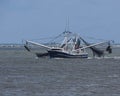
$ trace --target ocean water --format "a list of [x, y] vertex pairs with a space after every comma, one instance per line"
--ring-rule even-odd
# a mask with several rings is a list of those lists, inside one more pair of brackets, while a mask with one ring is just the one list
[[22, 48], [23, 49], [15, 48], [11, 49], [7, 48], [6, 49], [2, 48], [0, 50], [0, 96], [120, 96], [120, 49], [118, 48], [114, 48], [113, 50], [113, 54], [109, 55], [104, 58], [94, 58], [90, 57], [87, 59], [60, 59], [40, 58], [35, 58], [34, 54], [28, 52]]

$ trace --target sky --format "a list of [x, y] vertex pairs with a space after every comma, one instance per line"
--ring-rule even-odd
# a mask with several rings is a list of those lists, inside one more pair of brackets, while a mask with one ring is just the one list
[[69, 31], [77, 33], [81, 35], [81, 36], [85, 36], [103, 39], [108, 40], [113, 40], [117, 43], [120, 43], [120, 0], [0, 0], [0, 43], [21, 43], [23, 39], [24, 40], [39, 39], [39, 38], [55, 36], [65, 31], [66, 21], [69, 16]]

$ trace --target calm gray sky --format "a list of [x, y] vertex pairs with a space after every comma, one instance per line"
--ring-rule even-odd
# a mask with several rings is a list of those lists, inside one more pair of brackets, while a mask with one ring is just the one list
[[0, 0], [0, 43], [21, 43], [23, 39], [38, 39], [42, 37], [48, 37], [55, 36], [59, 34], [65, 30], [66, 23], [66, 19], [69, 15], [69, 23], [70, 31], [75, 32], [81, 34], [81, 36], [86, 36], [104, 39], [109, 40], [115, 40], [116, 43], [120, 43], [120, 0]]

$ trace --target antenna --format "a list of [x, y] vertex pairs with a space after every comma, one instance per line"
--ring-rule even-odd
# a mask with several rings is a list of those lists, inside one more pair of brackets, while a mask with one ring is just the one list
[[69, 31], [69, 15], [66, 20], [66, 24], [65, 31]]

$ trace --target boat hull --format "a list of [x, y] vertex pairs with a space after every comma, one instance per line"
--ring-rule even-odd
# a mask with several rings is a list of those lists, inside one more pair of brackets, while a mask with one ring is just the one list
[[71, 54], [59, 51], [50, 50], [48, 51], [50, 58], [88, 58], [88, 54], [87, 53], [83, 53], [76, 55]]

